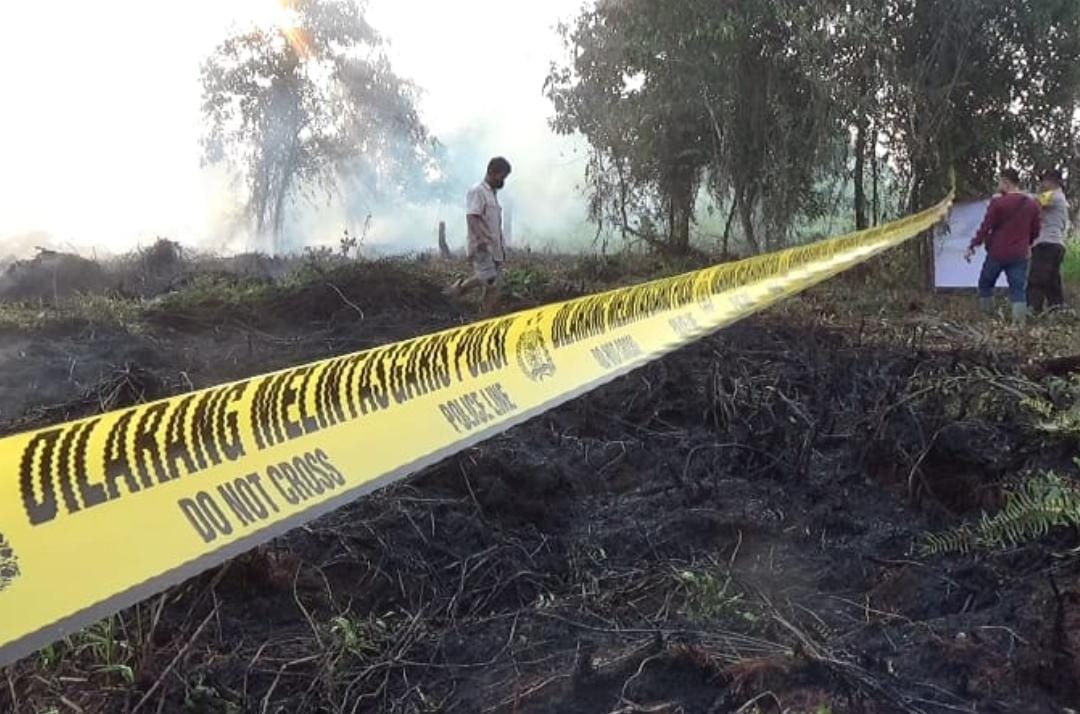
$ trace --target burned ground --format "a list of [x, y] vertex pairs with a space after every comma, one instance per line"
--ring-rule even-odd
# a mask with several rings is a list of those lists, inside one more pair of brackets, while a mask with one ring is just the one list
[[[1038, 368], [1071, 344], [1076, 326], [1038, 327], [1026, 336], [965, 320], [946, 299], [861, 298], [842, 286], [821, 290], [716, 335], [184, 584], [8, 669], [0, 701], [2, 711], [663, 713], [670, 712], [1060, 712], [1080, 700], [1080, 563], [1075, 532], [1056, 528], [1034, 544], [948, 556], [923, 556], [914, 546], [925, 536], [998, 508], [1004, 483], [1049, 469], [1075, 480], [1076, 432], [1047, 428], [1047, 408], [1056, 416], [1077, 408], [1080, 390], [1068, 375]], [[388, 281], [345, 270], [285, 292], [181, 288], [125, 321], [67, 320], [6, 330], [0, 373], [5, 433], [389, 341], [462, 321], [466, 313], [438, 297], [438, 280], [412, 268]], [[531, 282], [520, 276], [518, 302], [545, 300], [584, 288], [588, 277], [611, 266], [588, 264]], [[222, 309], [232, 299], [249, 310]]]

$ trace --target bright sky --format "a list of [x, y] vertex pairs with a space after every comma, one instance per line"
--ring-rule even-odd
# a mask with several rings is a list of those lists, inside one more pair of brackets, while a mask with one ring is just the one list
[[[55, 244], [119, 252], [162, 235], [200, 246], [220, 240], [211, 230], [221, 213], [236, 206], [223, 178], [199, 169], [200, 103], [199, 64], [234, 23], [272, 13], [275, 0], [36, 0], [7, 3], [4, 12], [5, 35], [0, 47], [4, 99], [0, 113], [0, 243], [34, 230], [52, 234]], [[389, 42], [394, 69], [423, 87], [423, 119], [436, 134], [444, 137], [466, 128], [479, 127], [492, 142], [492, 152], [511, 156], [518, 181], [517, 201], [538, 217], [555, 209], [581, 213], [571, 185], [580, 180], [582, 163], [564, 153], [570, 144], [551, 135], [545, 122], [552, 110], [540, 91], [550, 61], [561, 53], [553, 26], [576, 12], [581, 0], [510, 1], [484, 0], [371, 0], [367, 17]]]

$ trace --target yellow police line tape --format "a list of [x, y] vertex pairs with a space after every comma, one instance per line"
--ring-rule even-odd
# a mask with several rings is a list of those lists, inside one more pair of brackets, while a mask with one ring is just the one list
[[705, 335], [831, 277], [932, 227], [948, 213], [951, 197], [931, 209], [875, 229], [631, 287], [548, 306], [0, 440], [0, 666], [10, 662], [257, 545], [613, 379]]

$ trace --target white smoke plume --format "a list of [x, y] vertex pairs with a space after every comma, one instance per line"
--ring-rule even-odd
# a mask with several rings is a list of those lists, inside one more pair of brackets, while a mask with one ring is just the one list
[[[23, 67], [6, 87], [8, 111], [0, 137], [0, 256], [31, 257], [38, 242], [53, 250], [77, 250], [85, 256], [120, 254], [166, 237], [198, 249], [227, 252], [264, 248], [248, 234], [241, 217], [245, 199], [240, 187], [219, 169], [200, 169], [200, 63], [234, 25], [274, 0], [164, 0], [160, 3], [120, 0], [74, 4], [61, 0], [13, 4], [4, 17], [15, 31], [0, 46], [0, 64]], [[368, 18], [388, 41], [394, 69], [421, 87], [421, 117], [446, 149], [444, 193], [407, 202], [373, 201], [348, 190], [332, 202], [296, 205], [290, 226], [294, 246], [336, 245], [343, 231], [360, 232], [370, 212], [369, 243], [395, 252], [433, 248], [437, 221], [446, 221], [452, 244], [463, 246], [463, 191], [481, 179], [488, 158], [504, 154], [515, 166], [503, 200], [512, 207], [515, 238], [537, 246], [582, 244], [592, 234], [585, 224], [585, 204], [578, 191], [585, 166], [575, 141], [553, 135], [546, 123], [552, 109], [541, 93], [548, 66], [562, 52], [553, 26], [576, 11], [579, 0], [524, 4], [474, 0], [438, 4], [422, 0], [369, 0]]]

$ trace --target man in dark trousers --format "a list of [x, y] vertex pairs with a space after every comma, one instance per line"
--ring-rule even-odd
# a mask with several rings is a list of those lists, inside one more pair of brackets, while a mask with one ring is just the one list
[[1027, 312], [1027, 276], [1031, 255], [1031, 245], [1038, 238], [1041, 227], [1041, 208], [1036, 200], [1021, 192], [1019, 175], [1014, 169], [1007, 169], [1001, 172], [999, 187], [1001, 193], [992, 200], [982, 224], [970, 245], [965, 257], [970, 262], [978, 246], [985, 245], [987, 254], [978, 282], [979, 304], [986, 313], [993, 313], [993, 292], [998, 279], [1003, 271], [1007, 277], [1013, 322], [1018, 325], [1025, 324]]
[[1047, 305], [1052, 309], [1064, 307], [1064, 295], [1061, 270], [1066, 251], [1066, 241], [1070, 228], [1069, 205], [1063, 189], [1062, 174], [1054, 169], [1043, 173], [1038, 200], [1042, 208], [1042, 224], [1040, 233], [1032, 248], [1032, 258], [1029, 276], [1028, 305], [1033, 313], [1040, 313]]

